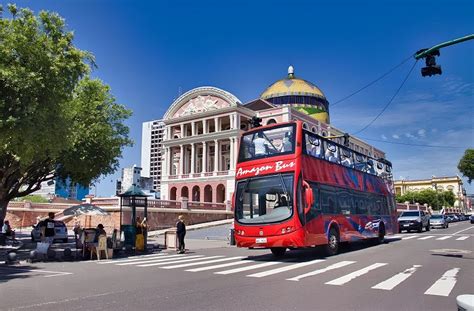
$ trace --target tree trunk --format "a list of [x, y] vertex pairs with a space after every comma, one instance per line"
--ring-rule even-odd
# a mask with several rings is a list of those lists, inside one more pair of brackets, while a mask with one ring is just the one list
[[1, 199], [0, 200], [0, 225], [3, 226], [3, 221], [5, 220], [7, 208], [9, 201], [9, 200], [3, 198]]

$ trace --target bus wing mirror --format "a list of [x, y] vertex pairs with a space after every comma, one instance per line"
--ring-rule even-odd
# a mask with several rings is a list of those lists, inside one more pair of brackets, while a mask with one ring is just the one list
[[306, 207], [305, 205], [304, 211], [305, 209], [305, 214], [309, 212], [314, 202], [313, 192], [311, 186], [305, 181], [303, 181], [303, 186], [305, 193]]

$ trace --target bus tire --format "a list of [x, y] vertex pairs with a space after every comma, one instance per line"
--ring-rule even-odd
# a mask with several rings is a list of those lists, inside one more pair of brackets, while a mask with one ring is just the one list
[[333, 227], [331, 227], [328, 237], [328, 243], [326, 246], [326, 253], [330, 256], [336, 255], [338, 253], [340, 240], [339, 239], [339, 234], [337, 230]]
[[384, 243], [385, 239], [386, 231], [385, 233], [385, 228], [383, 223], [382, 223], [379, 225], [378, 236], [376, 239], [377, 243], [380, 244]]
[[272, 254], [276, 257], [282, 257], [284, 256], [286, 252], [286, 248], [282, 247], [273, 247], [275, 248], [271, 248], [271, 250]]

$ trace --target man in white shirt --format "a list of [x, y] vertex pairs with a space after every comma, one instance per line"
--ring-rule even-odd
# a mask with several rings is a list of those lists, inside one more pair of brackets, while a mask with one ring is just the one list
[[263, 134], [259, 132], [258, 134], [257, 132], [257, 137], [253, 140], [254, 150], [255, 156], [262, 156], [267, 154], [267, 148], [269, 145], [268, 141], [264, 138], [263, 139]]

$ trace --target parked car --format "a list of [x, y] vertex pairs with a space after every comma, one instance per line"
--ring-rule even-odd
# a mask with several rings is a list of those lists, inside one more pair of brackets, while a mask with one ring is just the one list
[[430, 229], [430, 216], [423, 211], [403, 211], [398, 219], [399, 225], [399, 230], [400, 234], [403, 230], [407, 230], [408, 233], [412, 230], [416, 230], [421, 233], [424, 227], [428, 232]]
[[447, 218], [448, 216], [448, 221], [451, 222], [455, 222], [459, 221], [459, 218], [454, 214], [446, 214]]
[[447, 218], [445, 215], [439, 214], [434, 214], [436, 215], [431, 215], [430, 220], [430, 225], [433, 229], [435, 227], [444, 228], [448, 228], [449, 225], [448, 224]]
[[469, 220], [470, 218], [470, 223], [473, 224], [474, 224], [474, 214], [472, 215], [470, 215]]
[[[55, 232], [54, 241], [58, 241], [58, 240], [64, 243], [68, 243], [68, 233], [67, 228], [63, 221], [55, 221]], [[32, 242], [36, 242], [41, 240], [41, 229], [39, 224], [33, 226], [33, 228], [31, 232], [31, 238]]]

